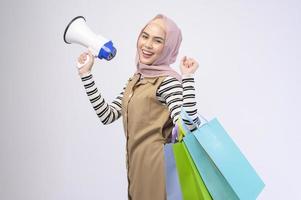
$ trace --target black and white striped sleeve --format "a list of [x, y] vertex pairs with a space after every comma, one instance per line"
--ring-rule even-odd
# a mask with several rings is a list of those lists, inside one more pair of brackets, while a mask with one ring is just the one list
[[[181, 108], [183, 107], [187, 113], [193, 120], [195, 123], [200, 124], [199, 119], [197, 114], [197, 110], [195, 98], [194, 81], [193, 77], [189, 76], [182, 76], [182, 83], [177, 80], [176, 78], [168, 76], [165, 79], [158, 88], [157, 95], [159, 99], [164, 105], [165, 102], [169, 109], [171, 118], [172, 118], [174, 124], [175, 124], [181, 112]], [[185, 123], [189, 128], [192, 131], [196, 129], [196, 126], [187, 120], [183, 119]]]
[[[198, 126], [199, 126], [201, 122], [199, 118], [197, 113], [197, 109], [195, 97], [195, 86], [194, 88], [195, 83], [194, 79], [193, 74], [189, 75], [182, 75], [183, 96], [183, 107], [184, 109], [192, 119], [194, 123]], [[189, 121], [184, 119], [185, 123], [189, 123]]]
[[115, 121], [120, 118], [121, 114], [121, 103], [125, 87], [124, 87], [122, 92], [111, 102], [113, 103], [108, 104], [102, 96], [100, 92], [96, 86], [91, 73], [87, 73], [81, 76], [80, 76], [84, 86], [87, 95], [89, 99], [92, 106], [96, 112], [97, 116], [100, 118], [101, 122], [105, 125], [109, 124]]

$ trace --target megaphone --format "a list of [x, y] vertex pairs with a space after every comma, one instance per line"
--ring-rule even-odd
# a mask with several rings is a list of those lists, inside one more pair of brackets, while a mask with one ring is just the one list
[[[109, 61], [110, 60], [116, 55], [116, 49], [113, 45], [112, 41], [107, 39], [100, 35], [95, 34], [91, 29], [87, 26], [85, 18], [82, 16], [77, 16], [71, 20], [65, 29], [63, 38], [64, 38], [65, 43], [69, 44], [74, 43], [80, 44], [81, 45], [89, 49], [90, 50], [94, 57], [98, 57], [99, 59], [103, 59], [103, 58]], [[88, 56], [88, 58], [84, 64], [77, 63], [79, 68], [88, 62], [89, 58]]]

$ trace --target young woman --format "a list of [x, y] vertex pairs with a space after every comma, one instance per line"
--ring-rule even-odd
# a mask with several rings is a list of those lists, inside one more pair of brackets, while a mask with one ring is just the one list
[[[176, 59], [182, 39], [181, 31], [173, 21], [162, 14], [158, 14], [142, 29], [139, 35], [137, 43], [136, 65], [137, 69], [133, 76], [129, 79], [122, 91], [112, 103], [108, 104], [102, 96], [95, 84], [91, 71], [94, 62], [94, 58], [90, 52], [83, 53], [79, 56], [78, 61], [83, 64], [89, 55], [91, 60], [85, 65], [79, 69], [79, 73], [89, 99], [98, 116], [103, 124], [109, 124], [117, 120], [122, 116], [123, 120], [123, 125], [126, 138], [128, 189], [128, 199], [135, 200], [162, 200], [166, 199], [165, 183], [164, 148], [164, 144], [169, 142], [173, 126], [176, 122], [183, 107], [196, 123], [200, 123], [197, 113], [195, 98], [194, 78], [193, 75], [198, 67], [197, 61], [191, 58], [182, 57], [180, 67], [181, 75], [171, 68], [170, 64], [174, 63]], [[185, 120], [185, 122], [191, 130], [197, 128]]]

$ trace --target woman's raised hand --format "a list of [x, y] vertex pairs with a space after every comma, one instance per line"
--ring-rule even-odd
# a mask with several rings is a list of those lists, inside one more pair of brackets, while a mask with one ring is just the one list
[[194, 73], [197, 69], [199, 65], [197, 61], [192, 58], [187, 58], [185, 55], [181, 60], [180, 64], [180, 68], [182, 75], [189, 75], [194, 74]]
[[79, 68], [78, 69], [79, 74], [82, 75], [88, 72], [90, 72], [94, 63], [94, 57], [90, 51], [86, 52], [85, 52], [81, 54], [78, 58], [78, 62], [81, 64], [85, 63], [85, 61], [86, 61], [88, 57], [86, 56], [89, 56], [89, 60], [86, 64]]

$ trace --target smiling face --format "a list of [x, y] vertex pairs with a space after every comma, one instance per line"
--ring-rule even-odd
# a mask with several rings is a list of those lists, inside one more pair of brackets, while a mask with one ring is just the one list
[[150, 65], [159, 57], [163, 50], [164, 46], [166, 33], [165, 32], [165, 27], [162, 19], [156, 19], [151, 22], [151, 23], [147, 25], [140, 35], [138, 40], [138, 44], [137, 45], [140, 62], [147, 65]]

